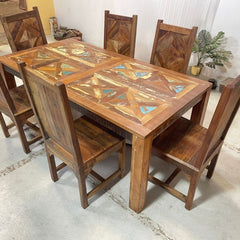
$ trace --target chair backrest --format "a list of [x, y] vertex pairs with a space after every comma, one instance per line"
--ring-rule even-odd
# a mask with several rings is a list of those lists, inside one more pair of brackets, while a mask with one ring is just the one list
[[172, 70], [182, 73], [186, 73], [193, 46], [197, 31], [197, 27], [194, 27], [191, 29], [170, 25], [163, 23], [163, 20], [158, 20], [151, 56], [150, 63], [156, 65]]
[[0, 110], [7, 114], [8, 113], [12, 113], [12, 114], [16, 113], [16, 108], [12, 99], [9, 92], [3, 79], [0, 73]]
[[10, 46], [13, 52], [30, 48], [42, 45], [47, 43], [47, 41], [37, 7], [33, 7], [33, 10], [31, 11], [20, 13], [14, 15], [8, 16], [1, 16], [1, 20], [8, 40]]
[[107, 49], [130, 57], [134, 57], [135, 45], [136, 35], [137, 19], [137, 15], [134, 15], [131, 17], [122, 16], [118, 15], [110, 14], [110, 12], [106, 10], [105, 13], [105, 18], [104, 39], [104, 49]]
[[229, 84], [224, 88], [216, 109], [209, 126], [206, 137], [199, 153], [198, 157], [196, 161], [196, 167], [200, 167], [214, 150], [222, 143], [239, 108], [240, 102], [240, 74], [233, 82]]
[[79, 146], [74, 128], [73, 119], [65, 86], [62, 82], [55, 82], [49, 79], [45, 79], [40, 75], [36, 73], [30, 68], [25, 66], [24, 62], [19, 63], [19, 70], [20, 72], [34, 112], [37, 118], [45, 143], [52, 143], [57, 146], [61, 146], [64, 150], [72, 154], [73, 157], [81, 162], [81, 156]]

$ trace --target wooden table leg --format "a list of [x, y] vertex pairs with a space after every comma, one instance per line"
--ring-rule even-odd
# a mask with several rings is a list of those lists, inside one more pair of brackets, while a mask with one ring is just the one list
[[150, 136], [146, 138], [142, 138], [138, 136], [133, 135], [132, 142], [132, 152], [131, 169], [131, 173], [130, 194], [129, 207], [133, 210], [138, 213], [142, 211], [145, 205], [146, 197], [147, 184], [148, 178], [149, 165], [151, 154], [152, 142], [153, 138], [154, 137]]
[[0, 73], [2, 77], [5, 82], [8, 89], [11, 89], [16, 87], [16, 82], [14, 76], [10, 73], [4, 70], [3, 64], [0, 64]]
[[202, 99], [199, 103], [194, 106], [192, 110], [191, 119], [192, 121], [201, 125], [203, 124], [203, 122], [205, 115], [209, 98], [211, 90], [211, 88], [209, 88], [207, 92], [204, 94]]

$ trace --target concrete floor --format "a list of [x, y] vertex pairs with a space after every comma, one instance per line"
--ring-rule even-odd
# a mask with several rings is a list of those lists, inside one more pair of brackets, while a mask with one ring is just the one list
[[[128, 208], [130, 173], [131, 148], [127, 147], [127, 175], [112, 187], [90, 201], [90, 206], [85, 210], [81, 208], [80, 203], [77, 182], [73, 174], [68, 168], [61, 171], [59, 181], [55, 183], [51, 181], [43, 146], [41, 142], [34, 146], [31, 153], [27, 155], [23, 152], [17, 132], [15, 127], [10, 131], [11, 137], [6, 139], [0, 130], [0, 240], [7, 240], [13, 239], [22, 240], [45, 240], [60, 239], [73, 240], [77, 239], [90, 240], [102, 239], [107, 240], [148, 239], [183, 240], [220, 240], [239, 239], [240, 231], [239, 225], [240, 221], [240, 145], [239, 141], [240, 133], [240, 110], [237, 115], [227, 136], [213, 177], [210, 181], [203, 175], [200, 180], [196, 194], [193, 209], [187, 212], [183, 203], [160, 188], [148, 183], [146, 208], [139, 215]], [[208, 126], [209, 122], [219, 98], [219, 92], [212, 90], [204, 125]], [[158, 174], [163, 176], [172, 169], [165, 163], [159, 163], [156, 158], [152, 158], [150, 171], [158, 164]], [[181, 189], [186, 189], [187, 183], [185, 179], [180, 176], [180, 181], [176, 186]], [[0, 46], [0, 56], [11, 51], [7, 46]], [[88, 187], [93, 185], [94, 181], [89, 178]], [[115, 167], [107, 160], [108, 169]]]

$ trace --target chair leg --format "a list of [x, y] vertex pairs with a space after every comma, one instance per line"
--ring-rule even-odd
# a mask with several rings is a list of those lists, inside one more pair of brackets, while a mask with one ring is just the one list
[[47, 149], [46, 151], [48, 162], [50, 173], [52, 179], [55, 183], [58, 179], [58, 177], [56, 165], [54, 155], [48, 153]]
[[84, 209], [88, 207], [88, 200], [86, 186], [86, 177], [82, 177], [81, 174], [81, 172], [77, 178], [78, 180], [79, 189], [81, 204], [81, 205]]
[[20, 134], [20, 138], [23, 148], [24, 151], [27, 155], [30, 151], [30, 150], [28, 142], [23, 128], [23, 124], [21, 124], [17, 119], [15, 123], [15, 124], [18, 130], [19, 136]]
[[207, 178], [211, 179], [212, 176], [215, 169], [216, 164], [218, 159], [219, 153], [217, 153], [211, 161], [210, 165], [208, 167]]
[[8, 133], [8, 129], [5, 122], [1, 112], [0, 113], [0, 122], [4, 135], [6, 138], [10, 136], [9, 131]]
[[125, 174], [125, 164], [126, 166], [125, 161], [126, 163], [125, 158], [125, 154], [126, 148], [125, 141], [123, 141], [122, 146], [122, 148], [120, 152], [119, 153], [119, 168], [121, 171], [120, 178], [123, 178]]
[[188, 210], [190, 210], [192, 206], [195, 193], [199, 177], [200, 176], [196, 173], [191, 177], [190, 184], [187, 197], [185, 207]]

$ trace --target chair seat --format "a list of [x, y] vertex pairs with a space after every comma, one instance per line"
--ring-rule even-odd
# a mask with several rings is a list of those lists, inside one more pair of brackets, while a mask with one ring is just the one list
[[17, 111], [17, 112], [21, 112], [27, 110], [29, 110], [31, 108], [26, 91], [23, 85], [20, 86], [9, 90], [9, 92], [14, 104]]
[[83, 161], [85, 163], [92, 160], [93, 159], [95, 159], [105, 151], [106, 151], [116, 145], [122, 141], [122, 139], [118, 137], [113, 135], [106, 131], [101, 127], [96, 125], [96, 123], [93, 124], [90, 119], [89, 119], [85, 116], [82, 117], [74, 121], [74, 125], [76, 133], [79, 143]]
[[[180, 118], [163, 133], [154, 140], [153, 145], [153, 154], [170, 163], [177, 167], [175, 169], [171, 174], [164, 182], [150, 174], [148, 176], [148, 180], [157, 185], [160, 186], [176, 197], [185, 202], [185, 208], [190, 210], [192, 206], [194, 197], [198, 182], [202, 173], [207, 169], [207, 178], [211, 179], [223, 144], [224, 139], [239, 108], [240, 102], [240, 74], [234, 81], [225, 87], [212, 118], [208, 129], [205, 128], [184, 118]], [[175, 188], [171, 184], [173, 180], [182, 171], [187, 177], [189, 181], [189, 187], [186, 195]]]
[[153, 154], [165, 159], [171, 162], [172, 157], [176, 158], [180, 162], [185, 162], [194, 166], [197, 154], [202, 144], [207, 132], [207, 129], [199, 125], [194, 123], [189, 120], [182, 117], [179, 119], [163, 133], [156, 138], [153, 142]]

